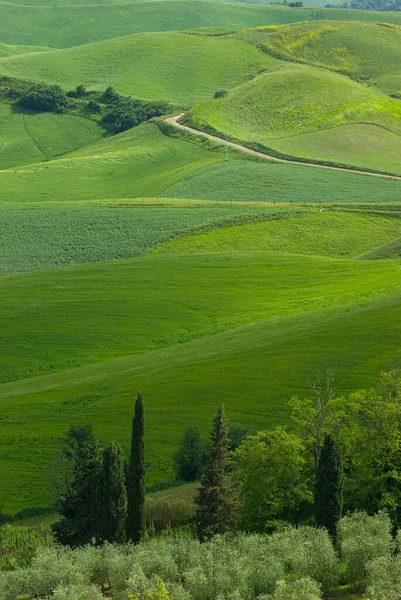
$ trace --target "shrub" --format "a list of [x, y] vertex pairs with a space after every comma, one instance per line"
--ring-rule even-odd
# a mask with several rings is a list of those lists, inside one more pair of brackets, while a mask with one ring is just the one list
[[338, 559], [330, 538], [326, 530], [309, 527], [302, 527], [296, 528], [292, 527], [282, 532], [273, 534], [269, 540], [269, 552], [283, 562], [286, 572], [300, 579], [305, 578], [311, 578], [320, 584], [325, 592], [336, 583], [338, 578]]
[[366, 600], [400, 600], [401, 596], [401, 555], [393, 557], [381, 557], [367, 564], [367, 581], [368, 583], [366, 595]]
[[165, 497], [159, 497], [149, 497], [146, 501], [145, 509], [147, 526], [152, 528], [157, 531], [189, 523], [193, 517], [195, 512], [195, 508], [192, 501], [184, 499], [172, 499]]
[[50, 112], [56, 112], [61, 113], [66, 111], [68, 106], [68, 100], [67, 96], [60, 86], [54, 85], [50, 86], [45, 84], [36, 84], [31, 86], [27, 92], [22, 94], [19, 101], [19, 105], [25, 108], [39, 111]]
[[271, 598], [273, 600], [319, 600], [322, 598], [319, 585], [314, 581], [308, 578], [303, 578], [301, 579], [289, 582], [280, 581], [274, 593]]
[[29, 565], [37, 548], [41, 546], [49, 546], [53, 544], [54, 540], [53, 536], [49, 528], [35, 527], [25, 527], [9, 525], [0, 526], [0, 569], [10, 569]]
[[100, 112], [102, 108], [100, 104], [94, 100], [92, 99], [86, 104], [86, 108], [89, 112], [96, 113]]
[[369, 516], [363, 512], [357, 512], [351, 515], [343, 517], [339, 522], [338, 527], [338, 538], [340, 549], [341, 557], [346, 566], [348, 579], [349, 584], [356, 586], [364, 584], [366, 579], [366, 567], [369, 562], [382, 557], [390, 558], [393, 547], [393, 542], [391, 532], [391, 522], [388, 516], [385, 512], [381, 512], [374, 516]]
[[226, 97], [228, 95], [228, 91], [226, 90], [219, 90], [215, 92], [214, 97], [216, 99]]

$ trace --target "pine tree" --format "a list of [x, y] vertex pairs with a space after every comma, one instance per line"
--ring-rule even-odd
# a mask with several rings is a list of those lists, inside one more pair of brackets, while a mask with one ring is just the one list
[[121, 543], [125, 541], [126, 535], [127, 507], [127, 497], [125, 485], [122, 450], [118, 443], [113, 441], [103, 449], [103, 463], [101, 481], [101, 516], [100, 529], [101, 539], [104, 541]]
[[226, 482], [226, 476], [228, 465], [228, 428], [223, 405], [221, 406], [214, 419], [211, 436], [211, 449], [209, 461], [207, 468], [201, 479], [201, 485], [195, 502], [197, 506], [195, 521], [197, 534], [200, 540], [209, 539], [217, 534], [222, 534], [231, 529], [234, 521], [234, 504], [231, 491]]
[[317, 471], [314, 497], [316, 522], [319, 527], [326, 527], [330, 535], [334, 538], [336, 534], [337, 523], [341, 517], [343, 502], [343, 468], [340, 449], [335, 439], [330, 435], [326, 435], [320, 455]]
[[60, 512], [63, 518], [52, 526], [59, 542], [66, 545], [77, 546], [89, 543], [94, 539], [99, 538], [99, 526], [101, 519], [101, 509], [99, 484], [102, 470], [102, 456], [98, 446], [95, 441], [86, 447], [86, 456], [81, 456], [75, 467], [72, 481], [68, 491], [60, 506]]
[[135, 404], [135, 408], [132, 426], [132, 436], [130, 462], [130, 470], [128, 492], [128, 507], [127, 536], [130, 541], [137, 543], [141, 540], [145, 532], [145, 480], [146, 472], [144, 450], [144, 410], [142, 396], [139, 392]]

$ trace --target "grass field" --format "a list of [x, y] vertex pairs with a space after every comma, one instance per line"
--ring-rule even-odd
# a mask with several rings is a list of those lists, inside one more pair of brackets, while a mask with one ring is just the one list
[[[7, 44], [43, 46], [57, 48], [65, 48], [135, 33], [163, 31], [177, 31], [199, 27], [209, 27], [222, 26], [234, 29], [264, 25], [284, 24], [300, 21], [319, 19], [337, 19], [377, 22], [382, 20], [384, 14], [372, 11], [345, 10], [306, 8], [292, 8], [277, 6], [214, 2], [203, 0], [175, 0], [177, 1], [133, 2], [122, 5], [102, 3], [66, 5], [60, 1], [59, 5], [43, 6], [31, 6], [18, 3], [1, 3], [0, 41]], [[386, 13], [386, 20], [392, 23], [401, 24], [401, 16], [396, 13]]]
[[139, 204], [111, 203], [107, 204], [53, 203], [42, 205], [33, 204], [7, 205], [0, 208], [2, 227], [2, 252], [0, 258], [0, 275], [60, 267], [67, 265], [133, 257], [144, 254], [150, 247], [180, 235], [225, 224], [255, 219], [279, 218], [293, 213], [298, 215], [303, 210], [288, 208], [272, 208], [260, 206], [234, 206], [223, 203], [216, 205], [183, 205], [175, 199], [171, 200], [170, 205], [160, 204], [154, 199], [141, 199]]
[[[252, 318], [255, 322], [214, 335], [140, 354], [127, 357], [0, 386], [2, 407], [0, 461], [2, 469], [9, 474], [1, 493], [3, 507], [15, 509], [27, 504], [43, 504], [47, 499], [41, 468], [45, 463], [57, 436], [72, 423], [92, 422], [102, 442], [114, 437], [127, 448], [129, 437], [129, 421], [135, 392], [140, 388], [146, 400], [147, 446], [150, 481], [170, 474], [170, 456], [185, 424], [197, 421], [205, 431], [217, 403], [224, 402], [232, 421], [248, 423], [254, 430], [284, 419], [284, 402], [291, 394], [304, 392], [306, 378], [316, 369], [337, 366], [339, 392], [374, 384], [379, 372], [399, 352], [401, 279], [397, 261], [351, 261], [262, 253], [222, 253], [218, 254], [144, 258], [96, 266], [70, 268], [46, 273], [5, 278], [6, 292], [1, 294], [4, 317], [9, 319], [20, 308], [17, 328], [6, 324], [8, 343], [2, 352], [3, 362], [7, 352], [13, 367], [16, 355], [26, 365], [28, 343], [37, 361], [44, 358], [35, 342], [46, 337], [47, 352], [72, 356], [86, 350], [85, 359], [102, 340], [106, 342], [104, 351], [110, 353], [114, 337], [118, 353], [130, 339], [138, 341], [143, 326], [147, 335], [173, 334], [166, 342], [180, 341], [172, 319], [178, 319], [185, 340], [191, 327], [211, 334], [210, 327], [229, 326]], [[30, 308], [19, 301], [22, 291], [31, 299]], [[44, 320], [41, 329], [31, 321], [34, 314]], [[105, 303], [106, 296], [113, 299], [111, 306]], [[168, 428], [169, 437], [159, 435]], [[22, 325], [29, 322], [29, 333]]]
[[[297, 65], [289, 65], [261, 75], [255, 79], [232, 90], [226, 97], [212, 100], [199, 104], [188, 113], [187, 120], [199, 129], [210, 126], [223, 135], [227, 124], [230, 135], [241, 140], [259, 142], [277, 149], [284, 148], [294, 156], [311, 156], [318, 159], [341, 157], [344, 164], [352, 165], [357, 153], [352, 145], [349, 152], [345, 132], [337, 130], [340, 125], [365, 123], [365, 129], [359, 131], [359, 146], [363, 148], [358, 157], [359, 163], [368, 168], [375, 168], [382, 164], [389, 171], [401, 172], [401, 162], [396, 148], [401, 148], [400, 128], [401, 102], [373, 89], [354, 82], [344, 76], [312, 67]], [[307, 142], [302, 139], [298, 148], [299, 134], [308, 134]], [[380, 144], [377, 148], [374, 140], [370, 139], [380, 137]], [[384, 128], [384, 132], [376, 133], [378, 126]], [[388, 149], [391, 157], [386, 159]], [[332, 129], [328, 135], [325, 130]]]
[[401, 59], [401, 28], [386, 24], [388, 13], [384, 13], [378, 23], [322, 22], [301, 23], [277, 28], [274, 32], [258, 32], [258, 42], [272, 55], [283, 59], [301, 62], [350, 75], [355, 79], [374, 84], [388, 94], [398, 94], [401, 98], [401, 76], [397, 66]]
[[69, 90], [82, 83], [90, 88], [103, 89], [110, 85], [114, 86], [119, 92], [147, 99], [164, 100], [189, 107], [202, 100], [212, 98], [216, 90], [234, 87], [264, 69], [273, 67], [280, 62], [243, 41], [219, 36], [205, 36], [180, 33], [158, 33], [135, 35], [65, 50], [0, 59], [0, 74], [32, 80], [60, 84]]
[[155, 254], [183, 254], [236, 251], [247, 252], [265, 251], [286, 252], [293, 254], [320, 255], [342, 258], [353, 258], [370, 251], [375, 252], [377, 247], [393, 242], [394, 238], [401, 237], [401, 218], [391, 218], [372, 215], [348, 214], [327, 212], [321, 213], [317, 212], [311, 215], [307, 213], [303, 216], [277, 221], [244, 224], [184, 237], [162, 244], [150, 253]]
[[401, 199], [401, 181], [384, 179], [351, 173], [339, 172], [305, 166], [275, 163], [266, 161], [254, 162], [233, 159], [226, 163], [214, 165], [193, 173], [161, 193], [163, 197], [226, 201], [305, 203], [325, 204], [338, 203], [342, 204], [373, 203], [398, 203]]
[[87, 201], [106, 199], [141, 197], [154, 197], [186, 175], [223, 159], [223, 149], [218, 152], [209, 152], [201, 147], [178, 138], [171, 138], [164, 136], [155, 124], [146, 124], [110, 138], [101, 140], [55, 160], [7, 170], [0, 171], [0, 202], [12, 202]]
[[0, 169], [6, 169], [20, 165], [44, 161], [75, 150], [100, 139], [105, 133], [105, 129], [91, 120], [76, 116], [50, 113], [36, 113], [15, 107], [5, 102], [0, 102]]

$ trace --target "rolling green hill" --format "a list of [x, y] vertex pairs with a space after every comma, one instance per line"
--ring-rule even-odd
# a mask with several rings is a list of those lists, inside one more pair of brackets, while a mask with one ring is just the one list
[[[48, 500], [42, 470], [58, 436], [72, 423], [92, 423], [101, 440], [117, 439], [127, 448], [130, 434], [128, 425], [135, 391], [141, 389], [146, 401], [147, 447], [150, 481], [170, 474], [170, 456], [186, 423], [199, 423], [206, 430], [217, 403], [224, 402], [231, 419], [259, 429], [284, 419], [284, 402], [291, 394], [303, 392], [306, 377], [316, 369], [338, 366], [339, 392], [374, 384], [382, 366], [398, 353], [401, 328], [399, 305], [401, 290], [400, 270], [397, 261], [351, 261], [262, 253], [230, 253], [208, 255], [160, 256], [4, 278], [1, 299], [5, 331], [1, 360], [14, 366], [17, 354], [23, 363], [36, 359], [36, 368], [53, 357], [52, 365], [85, 355], [85, 361], [97, 353], [137, 349], [146, 340], [164, 345], [208, 333], [201, 339], [142, 354], [0, 386], [2, 417], [0, 424], [0, 464], [5, 477], [0, 496], [5, 509], [15, 509], [28, 504], [41, 504]], [[235, 323], [240, 326], [215, 336], [210, 334]], [[11, 319], [18, 310], [18, 321], [11, 327]], [[159, 434], [169, 428], [168, 440]]]
[[200, 233], [165, 243], [152, 250], [150, 254], [185, 254], [234, 251], [249, 252], [265, 251], [286, 252], [293, 254], [320, 255], [342, 258], [351, 258], [370, 251], [374, 253], [379, 246], [390, 243], [401, 234], [401, 219], [369, 215], [324, 212], [276, 221], [244, 224], [232, 226], [223, 229]]
[[401, 182], [394, 180], [299, 165], [274, 163], [266, 161], [254, 162], [230, 159], [227, 163], [220, 163], [190, 174], [174, 185], [161, 192], [162, 197], [223, 201], [267, 202], [274, 203], [318, 203], [327, 204], [338, 203], [342, 204], [375, 203], [399, 203], [401, 199]]
[[[317, 159], [335, 159], [344, 164], [352, 165], [356, 153], [362, 166], [401, 173], [401, 160], [397, 159], [401, 145], [400, 128], [401, 103], [376, 90], [354, 82], [345, 76], [320, 69], [299, 65], [289, 65], [261, 75], [252, 81], [231, 90], [227, 96], [202, 103], [188, 113], [186, 121], [200, 129], [210, 126], [223, 136], [227, 122], [230, 135], [241, 140], [259, 142], [295, 156], [311, 156]], [[357, 153], [343, 137], [347, 133], [338, 126], [363, 123], [364, 127], [358, 130]], [[307, 141], [302, 138], [298, 146], [299, 134], [308, 134]], [[380, 138], [380, 144], [375, 144], [375, 138]], [[390, 157], [384, 154], [385, 149], [390, 152]], [[378, 132], [378, 126], [384, 130]]]
[[19, 202], [86, 201], [108, 199], [142, 197], [153, 197], [183, 178], [187, 174], [223, 159], [223, 149], [219, 152], [210, 152], [196, 145], [180, 139], [165, 137], [155, 124], [146, 124], [123, 133], [97, 142], [55, 160], [7, 170], [0, 171], [0, 202]]
[[263, 206], [199, 203], [188, 202], [172, 199], [167, 203], [154, 199], [138, 199], [137, 204], [132, 201], [107, 203], [59, 203], [36, 204], [28, 203], [0, 205], [2, 251], [0, 255], [0, 276], [13, 273], [55, 268], [72, 264], [94, 262], [139, 256], [158, 243], [167, 241], [178, 235], [234, 223], [302, 213], [308, 210], [289, 207], [274, 208]]
[[[0, 39], [3, 43], [64, 48], [140, 32], [177, 31], [198, 27], [228, 27], [234, 29], [267, 25], [283, 24], [308, 20], [337, 19], [376, 22], [383, 20], [383, 13], [371, 11], [301, 8], [291, 8], [283, 6], [259, 5], [236, 3], [213, 2], [205, 0], [170, 0], [172, 1], [137, 2], [118, 4], [110, 4], [98, 2], [92, 5], [87, 3], [74, 5], [61, 3], [48, 6], [33, 6], [16, 3], [1, 3]], [[386, 20], [392, 23], [401, 24], [401, 15], [394, 13], [386, 13]]]
[[111, 84], [120, 92], [141, 98], [163, 100], [188, 106], [212, 97], [216, 90], [233, 87], [255, 75], [262, 69], [274, 67], [278, 61], [250, 45], [239, 40], [216, 36], [205, 36], [180, 33], [156, 33], [135, 35], [65, 50], [0, 59], [0, 74], [61, 85], [70, 90], [82, 83], [90, 88], [104, 89]]
[[16, 107], [4, 102], [0, 102], [0, 169], [5, 169], [16, 166], [48, 160], [57, 156], [70, 152], [99, 139], [105, 134], [105, 130], [95, 122], [88, 119], [72, 115], [49, 113], [36, 113]]
[[42, 52], [52, 50], [49, 48], [38, 46], [22, 46], [0, 43], [0, 57], [5, 57], [10, 56], [30, 53], [37, 52]]
[[[307, 22], [277, 28], [273, 31], [258, 32], [257, 43], [274, 56], [287, 60], [300, 62], [340, 72], [349, 75], [355, 79], [373, 84], [389, 94], [397, 94], [401, 99], [401, 76], [398, 66], [401, 60], [401, 27], [385, 23], [341, 22]], [[383, 13], [381, 21], [386, 21], [388, 13]], [[251, 40], [254, 34], [249, 36]]]

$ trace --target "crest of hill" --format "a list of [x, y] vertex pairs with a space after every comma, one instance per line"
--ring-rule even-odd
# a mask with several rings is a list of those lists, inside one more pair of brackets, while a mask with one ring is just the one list
[[[251, 34], [245, 34], [244, 38], [252, 41], [274, 56], [286, 60], [299, 62], [339, 72], [350, 76], [354, 79], [375, 85], [385, 92], [401, 98], [401, 75], [399, 66], [401, 61], [401, 26], [385, 23], [341, 22], [320, 21], [300, 23], [273, 28], [260, 28]], [[388, 13], [380, 18], [385, 21]]]
[[[293, 64], [263, 74], [255, 79], [230, 91], [227, 96], [202, 103], [188, 113], [186, 120], [199, 129], [212, 129], [224, 135], [227, 121], [230, 135], [245, 142], [261, 143], [293, 156], [303, 156], [313, 145], [313, 152], [304, 156], [345, 164], [398, 172], [401, 167], [399, 159], [388, 164], [384, 160], [387, 148], [394, 159], [393, 144], [401, 149], [401, 103], [377, 90], [353, 81], [346, 76], [313, 67]], [[362, 164], [355, 165], [355, 151], [352, 145], [341, 145], [342, 133], [358, 137], [358, 146]], [[379, 137], [380, 157], [372, 141]], [[358, 131], [339, 129], [352, 126], [358, 127]], [[307, 141], [301, 136], [306, 134], [310, 135]], [[339, 155], [337, 146], [342, 151]]]
[[42, 52], [50, 50], [50, 48], [39, 46], [31, 46], [15, 45], [0, 43], [0, 57], [4, 57], [37, 52]]
[[[293, 8], [276, 5], [215, 2], [204, 0], [185, 0], [120, 3], [97, 1], [91, 5], [89, 0], [74, 0], [66, 5], [61, 1], [40, 0], [40, 6], [18, 3], [1, 3], [0, 40], [5, 43], [63, 48], [109, 39], [140, 32], [177, 31], [198, 27], [229, 27], [235, 29], [265, 25], [277, 25], [309, 20], [356, 20], [374, 22], [383, 20], [383, 13], [373, 11], [305, 8]], [[386, 20], [401, 25], [401, 13], [386, 13]]]
[[206, 123], [223, 132], [227, 118], [232, 135], [239, 138], [267, 142], [273, 139], [358, 122], [378, 124], [400, 134], [401, 103], [376, 90], [357, 83], [344, 76], [312, 67], [297, 65], [287, 65], [267, 73], [230, 91], [227, 96], [202, 103], [193, 109], [190, 114], [194, 121]]
[[99, 89], [112, 85], [120, 92], [142, 98], [164, 100], [179, 104], [190, 105], [212, 97], [216, 90], [234, 87], [265, 69], [275, 66], [279, 61], [244, 41], [226, 37], [173, 32], [142, 34], [129, 36], [64, 50], [0, 59], [0, 74], [61, 85], [69, 90], [80, 84]]

